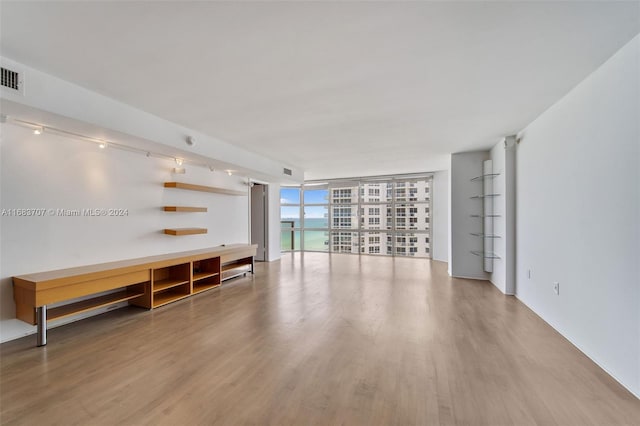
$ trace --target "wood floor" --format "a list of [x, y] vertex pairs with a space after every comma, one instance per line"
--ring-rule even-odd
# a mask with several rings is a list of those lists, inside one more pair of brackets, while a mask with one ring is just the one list
[[0, 345], [0, 422], [4, 425], [144, 425], [535, 425], [640, 425], [640, 402], [516, 299], [503, 296], [490, 283], [448, 278], [444, 263], [413, 259], [308, 253], [284, 256], [280, 262], [257, 265], [257, 276], [237, 279], [216, 290], [152, 311], [126, 308], [51, 330], [47, 347], [36, 349], [34, 335]]

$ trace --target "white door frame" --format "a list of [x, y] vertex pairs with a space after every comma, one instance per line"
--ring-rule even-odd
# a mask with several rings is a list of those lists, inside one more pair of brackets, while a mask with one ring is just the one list
[[264, 261], [268, 261], [270, 257], [269, 248], [269, 237], [270, 239], [269, 231], [269, 183], [253, 179], [249, 179], [248, 185], [249, 187], [249, 197], [248, 207], [249, 211], [248, 220], [248, 227], [249, 231], [248, 236], [249, 244], [251, 244], [252, 232], [252, 192], [251, 190], [254, 184], [259, 184], [264, 186]]

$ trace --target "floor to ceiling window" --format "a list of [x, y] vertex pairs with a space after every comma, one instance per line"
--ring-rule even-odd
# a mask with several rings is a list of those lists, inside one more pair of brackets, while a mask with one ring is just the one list
[[316, 185], [311, 185], [307, 184], [303, 186], [303, 204], [302, 208], [303, 222], [303, 249], [307, 251], [329, 251], [328, 235], [329, 219], [329, 207], [328, 192], [326, 184]]
[[281, 210], [280, 214], [281, 220], [281, 251], [301, 250], [301, 240], [300, 236], [302, 231], [301, 222], [301, 187], [282, 187], [280, 193], [280, 198]]
[[323, 182], [308, 182], [300, 187], [282, 187], [281, 195], [282, 250], [327, 251], [338, 253], [347, 253], [423, 257], [431, 257], [431, 229], [430, 225], [431, 211], [431, 176], [395, 176], [383, 178], [368, 178]]

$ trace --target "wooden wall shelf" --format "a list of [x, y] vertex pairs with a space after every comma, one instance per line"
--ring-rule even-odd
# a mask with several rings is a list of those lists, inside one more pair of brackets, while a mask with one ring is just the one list
[[[180, 182], [164, 182], [164, 187], [212, 193], [217, 193], [226, 195], [241, 196], [245, 196], [249, 194], [245, 191], [240, 191], [210, 186], [199, 185]], [[201, 234], [205, 234], [208, 232], [206, 228], [176, 228], [174, 229], [165, 229], [164, 233], [169, 235], [178, 236]], [[173, 206], [164, 206], [162, 210], [169, 212], [207, 212], [207, 208], [203, 207]]]
[[168, 235], [179, 236], [190, 235], [201, 234], [205, 234], [209, 231], [205, 228], [176, 228], [172, 229], [164, 229], [164, 233]]
[[163, 210], [167, 212], [206, 212], [209, 210], [205, 207], [198, 207], [176, 206], [165, 206], [164, 205]]
[[238, 196], [245, 196], [249, 194], [244, 191], [240, 191], [222, 188], [209, 186], [191, 184], [187, 183], [177, 182], [165, 182], [164, 185], [165, 188], [173, 188], [189, 190], [204, 192], [215, 193]]

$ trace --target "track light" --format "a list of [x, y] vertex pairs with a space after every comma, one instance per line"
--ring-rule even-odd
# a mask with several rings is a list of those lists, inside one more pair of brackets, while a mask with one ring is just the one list
[[[108, 148], [120, 149], [125, 151], [134, 152], [144, 155], [149, 158], [155, 157], [169, 160], [171, 159], [175, 161], [177, 166], [176, 173], [184, 173], [184, 168], [180, 167], [185, 163], [185, 159], [175, 157], [162, 153], [138, 148], [113, 141], [102, 139], [63, 129], [50, 126], [46, 126], [36, 122], [23, 120], [10, 116], [4, 114], [0, 114], [0, 123], [8, 123], [20, 126], [32, 131], [34, 135], [40, 135], [46, 132], [49, 134], [61, 135], [86, 141], [93, 144], [97, 144], [100, 150]], [[212, 172], [216, 171], [213, 165], [190, 160], [190, 165], [200, 166], [207, 168]], [[185, 140], [188, 145], [193, 146], [196, 142], [194, 137], [186, 135]], [[233, 176], [234, 170], [224, 170], [229, 176]]]

